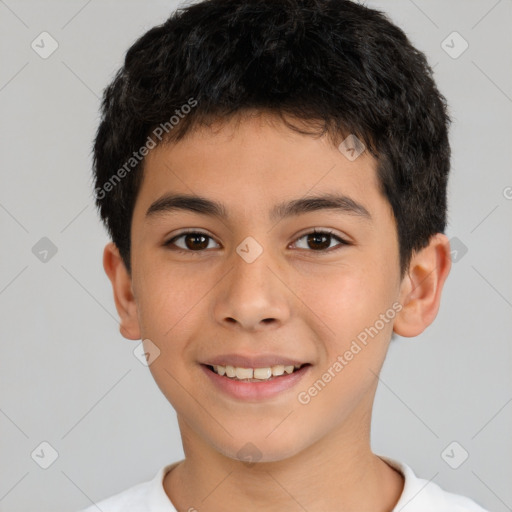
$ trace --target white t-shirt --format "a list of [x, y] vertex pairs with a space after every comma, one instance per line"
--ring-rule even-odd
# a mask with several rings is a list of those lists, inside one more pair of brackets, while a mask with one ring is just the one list
[[[416, 477], [412, 469], [405, 464], [383, 456], [378, 456], [383, 460], [396, 469], [404, 476], [405, 482], [403, 491], [398, 502], [392, 512], [488, 512], [469, 498], [445, 491], [433, 482]], [[182, 461], [178, 461], [162, 468], [151, 481], [138, 484], [119, 493], [88, 507], [80, 512], [128, 512], [178, 512], [166, 495], [163, 485], [164, 476]], [[190, 504], [189, 512], [194, 511], [194, 504]], [[196, 508], [201, 509], [200, 503]]]

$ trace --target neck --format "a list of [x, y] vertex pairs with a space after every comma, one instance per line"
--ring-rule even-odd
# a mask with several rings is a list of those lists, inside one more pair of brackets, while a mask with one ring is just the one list
[[229, 512], [237, 510], [262, 510], [273, 512], [295, 508], [311, 512], [369, 510], [376, 512], [390, 512], [400, 497], [404, 486], [403, 476], [370, 451], [369, 427], [363, 432], [355, 432], [345, 426], [343, 430], [333, 431], [297, 454], [282, 460], [249, 464], [226, 456], [203, 441], [189, 426], [182, 417], [178, 417], [186, 459], [164, 478], [164, 489], [178, 510], [207, 510], [211, 512]]

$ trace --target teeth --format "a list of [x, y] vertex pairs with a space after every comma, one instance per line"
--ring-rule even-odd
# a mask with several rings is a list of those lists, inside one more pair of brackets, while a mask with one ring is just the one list
[[235, 370], [236, 377], [239, 379], [252, 379], [253, 377], [253, 369], [251, 368], [244, 368], [236, 367]]
[[220, 375], [241, 380], [265, 380], [285, 374], [290, 374], [301, 367], [301, 365], [275, 365], [271, 367], [255, 368], [250, 368], [236, 367], [229, 365], [224, 366], [220, 365], [214, 365], [213, 368], [216, 373]]
[[279, 376], [284, 374], [285, 366], [283, 365], [277, 365], [272, 367], [272, 374], [275, 376]]
[[260, 368], [254, 369], [254, 378], [257, 379], [264, 380], [270, 378], [272, 375], [272, 370], [269, 366], [265, 368]]

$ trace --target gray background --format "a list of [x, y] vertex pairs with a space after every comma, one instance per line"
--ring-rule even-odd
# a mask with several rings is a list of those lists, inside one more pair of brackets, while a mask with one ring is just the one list
[[[183, 457], [175, 414], [153, 381], [148, 369], [132, 354], [139, 342], [125, 340], [120, 334], [111, 288], [101, 264], [102, 250], [108, 239], [93, 206], [90, 150], [98, 119], [99, 96], [121, 63], [126, 50], [136, 38], [154, 25], [163, 22], [178, 4], [170, 1], [32, 1], [0, 0], [0, 107], [1, 111], [0, 266], [0, 510], [4, 512], [39, 511], [73, 511], [149, 478], [162, 466]], [[510, 336], [512, 325], [511, 217], [512, 207], [511, 142], [512, 109], [511, 28], [512, 0], [450, 1], [370, 1], [367, 5], [385, 10], [429, 58], [440, 88], [449, 101], [453, 122], [451, 137], [453, 152], [448, 236], [457, 238], [457, 257], [445, 289], [441, 310], [435, 323], [416, 339], [398, 339], [391, 347], [376, 400], [373, 427], [373, 450], [409, 463], [419, 476], [471, 497], [492, 511], [512, 510], [512, 355]], [[43, 30], [49, 32], [60, 47], [45, 60], [30, 47]], [[441, 43], [456, 30], [470, 45], [457, 59], [447, 54]], [[45, 236], [58, 248], [42, 262], [31, 249]], [[458, 442], [449, 461], [459, 461], [465, 449], [470, 457], [456, 470], [448, 466], [441, 454], [452, 441]], [[39, 465], [50, 462], [51, 452], [44, 440], [59, 454], [48, 470]], [[461, 39], [447, 39], [452, 53], [461, 48]]]

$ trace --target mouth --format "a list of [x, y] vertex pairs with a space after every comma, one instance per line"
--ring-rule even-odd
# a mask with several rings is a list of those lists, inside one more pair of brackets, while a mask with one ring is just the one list
[[229, 365], [204, 365], [207, 369], [216, 374], [235, 381], [256, 383], [261, 382], [266, 382], [285, 376], [293, 374], [306, 366], [310, 366], [309, 362], [304, 364], [290, 365], [275, 365], [267, 367], [255, 368], [248, 368]]
[[215, 364], [205, 364], [201, 363], [200, 366], [214, 390], [220, 391], [222, 394], [238, 401], [253, 402], [260, 402], [281, 395], [286, 391], [291, 391], [310, 371], [312, 367], [311, 363], [288, 365], [276, 365], [252, 368]]

